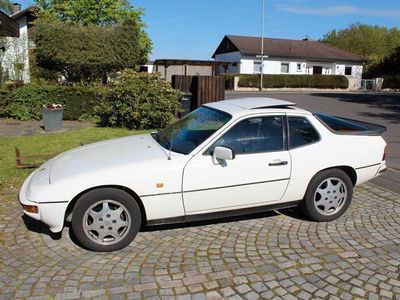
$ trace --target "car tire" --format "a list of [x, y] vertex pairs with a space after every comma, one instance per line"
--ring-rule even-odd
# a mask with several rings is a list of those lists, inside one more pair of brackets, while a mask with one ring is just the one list
[[78, 199], [73, 210], [72, 221], [72, 229], [78, 241], [86, 248], [93, 251], [108, 252], [122, 249], [130, 244], [137, 234], [140, 228], [142, 222], [140, 209], [136, 201], [127, 193], [121, 190], [112, 188], [101, 188], [87, 192]]
[[351, 180], [345, 172], [339, 169], [329, 169], [317, 173], [311, 180], [309, 184], [303, 200], [302, 207], [306, 214], [312, 219], [319, 222], [329, 222], [337, 219], [345, 213], [350, 205], [352, 200], [353, 190], [353, 185]]

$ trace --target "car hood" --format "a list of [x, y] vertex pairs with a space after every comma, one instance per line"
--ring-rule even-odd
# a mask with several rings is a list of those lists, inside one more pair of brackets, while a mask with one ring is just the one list
[[126, 167], [134, 163], [140, 162], [142, 163], [148, 160], [166, 159], [167, 156], [163, 148], [152, 138], [150, 134], [120, 138], [101, 142], [77, 148], [61, 154], [54, 158], [50, 170], [50, 183], [55, 183], [66, 178], [74, 176], [95, 173], [100, 173], [110, 169], [114, 171], [120, 166]]

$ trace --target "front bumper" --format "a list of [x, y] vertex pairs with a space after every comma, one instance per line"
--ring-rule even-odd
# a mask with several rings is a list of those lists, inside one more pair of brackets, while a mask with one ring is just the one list
[[24, 214], [25, 214], [32, 218], [36, 220], [41, 220], [40, 210], [38, 204], [38, 203], [29, 200], [27, 196], [27, 189], [30, 182], [36, 171], [32, 173], [28, 177], [23, 184], [19, 193], [19, 201], [22, 206], [36, 206], [38, 209], [37, 213], [33, 213], [28, 211], [23, 208]]
[[52, 202], [53, 201], [45, 202], [38, 202], [30, 200], [27, 196], [27, 190], [30, 182], [36, 171], [35, 171], [26, 179], [21, 188], [19, 195], [19, 201], [21, 205], [30, 206], [37, 206], [37, 213], [33, 213], [23, 209], [24, 213], [28, 216], [36, 220], [38, 220], [49, 226], [49, 229], [54, 233], [62, 231], [64, 225], [65, 213], [69, 203], [68, 201], [64, 201]]

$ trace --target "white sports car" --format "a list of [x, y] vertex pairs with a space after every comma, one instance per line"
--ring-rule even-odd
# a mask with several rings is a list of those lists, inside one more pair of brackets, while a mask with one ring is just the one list
[[60, 233], [66, 220], [70, 220], [75, 235], [83, 246], [94, 251], [113, 251], [127, 246], [135, 237], [142, 225], [148, 225], [208, 219], [293, 206], [301, 204], [305, 212], [315, 221], [329, 221], [337, 219], [347, 210], [352, 199], [353, 187], [379, 175], [386, 170], [385, 158], [386, 144], [381, 135], [385, 128], [377, 125], [306, 111], [295, 107], [294, 103], [268, 98], [247, 98], [205, 104], [168, 127], [155, 133], [128, 137], [95, 143], [68, 151], [46, 162], [28, 177], [21, 188], [19, 199], [25, 214], [48, 225], [51, 231]]

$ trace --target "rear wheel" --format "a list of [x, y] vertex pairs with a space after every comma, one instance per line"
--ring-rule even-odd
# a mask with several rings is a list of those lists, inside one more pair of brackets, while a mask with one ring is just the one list
[[111, 188], [103, 188], [92, 190], [80, 197], [75, 206], [73, 211], [72, 222], [72, 226], [75, 236], [82, 245], [90, 250], [107, 252], [121, 249], [127, 246], [132, 241], [139, 231], [141, 223], [141, 218], [140, 209], [136, 202], [130, 195], [123, 191]]
[[331, 169], [322, 171], [313, 177], [309, 185], [304, 198], [303, 207], [308, 216], [314, 220], [325, 222], [335, 220], [345, 213], [351, 203], [353, 192], [353, 185], [348, 175], [343, 171], [339, 169]]

